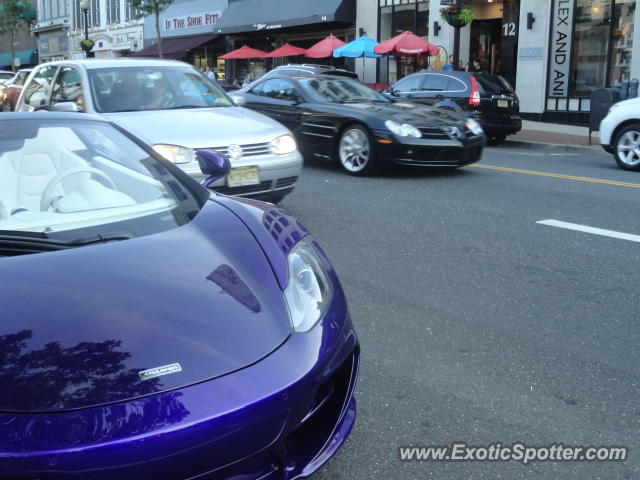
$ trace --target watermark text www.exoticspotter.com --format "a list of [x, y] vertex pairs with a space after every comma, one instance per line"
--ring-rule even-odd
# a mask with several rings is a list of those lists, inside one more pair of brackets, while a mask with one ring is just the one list
[[527, 464], [534, 462], [622, 462], [627, 460], [629, 448], [621, 446], [570, 446], [557, 443], [547, 446], [529, 446], [519, 442], [507, 446], [497, 442], [487, 446], [472, 446], [462, 442], [455, 442], [450, 445], [432, 446], [401, 446], [398, 450], [399, 459], [406, 462], [413, 461], [476, 461], [480, 462], [493, 461], [500, 461], [504, 462], [515, 461]]

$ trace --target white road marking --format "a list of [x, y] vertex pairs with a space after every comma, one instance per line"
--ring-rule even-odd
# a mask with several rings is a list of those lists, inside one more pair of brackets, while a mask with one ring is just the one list
[[640, 235], [636, 235], [630, 234], [609, 230], [597, 228], [550, 219], [536, 222], [538, 224], [550, 226], [588, 233], [597, 235], [626, 240], [640, 243]]

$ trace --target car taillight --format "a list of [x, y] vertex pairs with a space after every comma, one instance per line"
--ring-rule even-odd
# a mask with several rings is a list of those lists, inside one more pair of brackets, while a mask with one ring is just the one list
[[469, 104], [472, 105], [480, 105], [481, 101], [480, 98], [480, 94], [476, 80], [473, 74], [470, 78], [471, 82], [471, 91], [469, 99]]

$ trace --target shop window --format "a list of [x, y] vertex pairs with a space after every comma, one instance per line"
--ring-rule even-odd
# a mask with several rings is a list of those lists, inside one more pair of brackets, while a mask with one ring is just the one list
[[[403, 0], [379, 0], [379, 41], [384, 41], [405, 31], [409, 31], [419, 36], [428, 37], [429, 11], [429, 1]], [[417, 59], [401, 57], [397, 59], [382, 58], [379, 63], [379, 82], [384, 83], [394, 83], [397, 79], [425, 68], [425, 58], [421, 57]]]
[[428, 37], [429, 15], [429, 3], [422, 2], [418, 4], [418, 8], [416, 22], [416, 35], [423, 37]]
[[405, 31], [415, 32], [415, 24], [416, 8], [415, 4], [411, 4], [407, 5], [400, 5], [395, 7], [394, 22], [394, 32], [393, 36], [403, 33]]
[[616, 0], [613, 13], [613, 34], [611, 48], [611, 64], [609, 82], [610, 86], [619, 86], [621, 83], [629, 80], [633, 41], [635, 6], [635, 0]]
[[573, 44], [572, 77], [569, 91], [569, 95], [575, 97], [589, 97], [598, 88], [606, 86], [607, 80], [607, 63], [610, 41], [612, 10], [612, 0], [576, 0], [575, 31]]

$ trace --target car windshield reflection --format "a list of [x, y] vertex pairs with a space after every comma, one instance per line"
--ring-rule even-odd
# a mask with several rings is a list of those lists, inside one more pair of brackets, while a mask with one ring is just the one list
[[175, 67], [156, 67], [152, 68], [126, 67], [127, 68], [89, 69], [89, 77], [95, 110], [102, 113], [107, 113], [195, 108], [229, 107], [234, 105], [221, 89], [206, 77], [189, 68]]
[[324, 102], [337, 103], [380, 102], [388, 103], [391, 101], [378, 92], [368, 87], [357, 81], [346, 78], [314, 77], [316, 78], [303, 78], [298, 80], [308, 92], [316, 99]]

